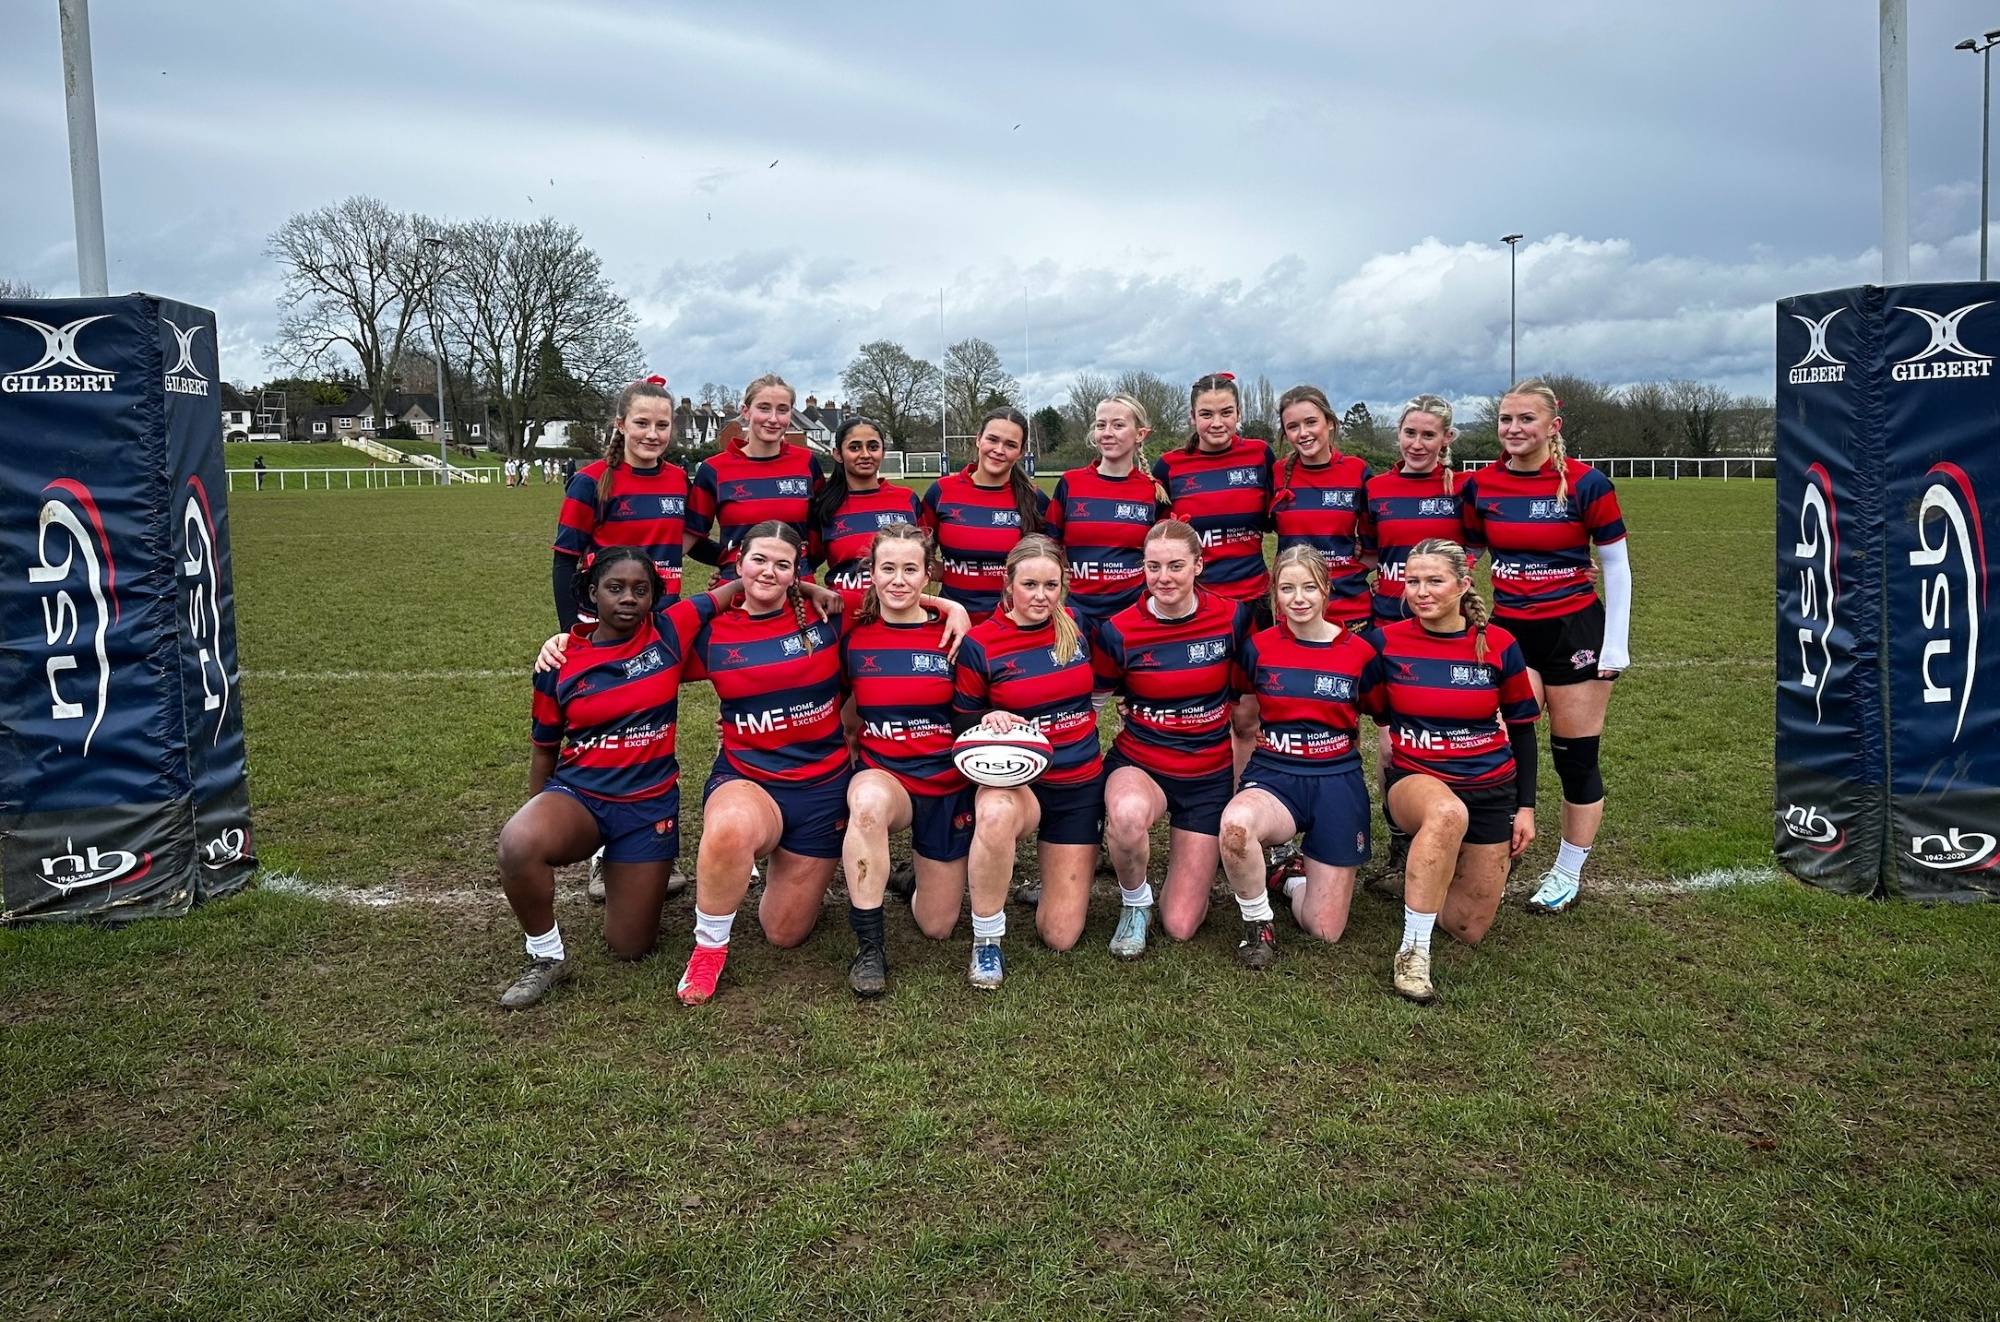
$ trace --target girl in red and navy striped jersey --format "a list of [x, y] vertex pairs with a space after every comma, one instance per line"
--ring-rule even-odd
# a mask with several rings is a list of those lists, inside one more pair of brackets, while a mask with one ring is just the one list
[[921, 522], [933, 533], [942, 562], [941, 591], [946, 598], [963, 604], [976, 622], [991, 616], [1000, 600], [1008, 555], [1023, 537], [1041, 532], [1050, 504], [1022, 466], [1029, 420], [1015, 408], [1001, 407], [986, 415], [977, 431], [974, 462], [961, 471], [940, 477], [921, 499]]
[[834, 441], [839, 468], [812, 498], [810, 511], [811, 549], [827, 566], [826, 584], [842, 594], [850, 614], [858, 605], [869, 582], [870, 551], [877, 531], [899, 524], [915, 525], [921, 520], [918, 499], [911, 489], [881, 480], [880, 469], [885, 449], [881, 426], [866, 418], [851, 414], [842, 420]]
[[904, 522], [876, 532], [865, 573], [869, 585], [841, 646], [845, 677], [860, 719], [857, 770], [848, 789], [848, 821], [842, 852], [851, 924], [859, 946], [848, 977], [855, 994], [872, 998], [887, 989], [882, 903], [890, 872], [889, 839], [895, 831], [910, 830], [914, 864], [913, 917], [926, 936], [940, 940], [952, 933], [962, 905], [973, 828], [974, 792], [953, 762], [955, 677], [952, 657], [938, 639], [939, 614], [923, 604], [934, 561], [927, 532]]
[[[1273, 454], [1265, 442], [1236, 434], [1241, 399], [1232, 374], [1216, 373], [1198, 379], [1191, 388], [1192, 433], [1184, 447], [1164, 454], [1152, 470], [1169, 497], [1172, 517], [1195, 528], [1201, 539], [1205, 564], [1199, 584], [1220, 597], [1253, 603], [1258, 627], [1269, 626], [1269, 576], [1263, 556], [1263, 540], [1270, 527], [1269, 512], [1275, 483]], [[1255, 709], [1240, 702], [1232, 716], [1233, 760], [1238, 773], [1256, 745]]]
[[636, 959], [655, 947], [672, 862], [678, 854], [679, 770], [675, 754], [678, 693], [688, 641], [718, 609], [718, 597], [705, 594], [662, 608], [658, 567], [642, 547], [615, 546], [587, 557], [572, 591], [598, 618], [550, 642], [534, 680], [530, 800], [507, 822], [498, 842], [503, 887], [526, 935], [531, 966], [501, 999], [506, 1008], [526, 1008], [569, 974], [554, 911], [554, 868], [604, 851], [607, 861], [605, 936], [620, 958]]
[[1240, 905], [1268, 896], [1263, 846], [1285, 843], [1302, 834], [1303, 874], [1286, 876], [1282, 889], [1301, 928], [1324, 941], [1338, 941], [1348, 919], [1357, 867], [1369, 858], [1368, 792], [1357, 750], [1362, 678], [1375, 649], [1345, 627], [1326, 618], [1328, 575], [1321, 554], [1310, 546], [1295, 546], [1279, 554], [1274, 567], [1274, 604], [1279, 623], [1251, 638], [1240, 652], [1237, 683], [1258, 702], [1259, 746], [1244, 769], [1241, 788], [1222, 816], [1222, 862]]
[[1090, 644], [1064, 606], [1066, 572], [1061, 548], [1044, 535], [1026, 537], [1007, 555], [1001, 608], [968, 636], [957, 658], [953, 724], [962, 730], [978, 724], [998, 731], [1032, 724], [1054, 746], [1051, 767], [1030, 785], [1011, 788], [978, 787], [975, 803], [975, 832], [968, 866], [974, 943], [970, 976], [974, 987], [997, 989], [1005, 973], [998, 943], [1005, 930], [1005, 904], [1019, 842], [1037, 837], [1041, 893], [1036, 922], [1044, 943], [1056, 950], [1069, 950], [1081, 935], [1103, 829], [1102, 759], [1097, 736]]
[[1489, 929], [1502, 896], [1510, 858], [1519, 856], [1533, 839], [1537, 756], [1534, 727], [1540, 711], [1521, 651], [1511, 633], [1486, 621], [1486, 606], [1473, 587], [1467, 553], [1455, 543], [1428, 539], [1413, 548], [1406, 562], [1406, 592], [1413, 618], [1386, 625], [1368, 637], [1377, 654], [1364, 673], [1364, 702], [1393, 732], [1393, 749], [1384, 802], [1384, 817], [1413, 838], [1405, 867], [1405, 934], [1393, 964], [1396, 991], [1424, 1003], [1435, 996], [1430, 976], [1430, 937], [1440, 916], [1452, 936], [1475, 945]]
[[[1495, 417], [1504, 460], [1468, 477], [1462, 484], [1466, 529], [1489, 548], [1493, 559], [1494, 616], [1513, 632], [1550, 711], [1552, 762], [1562, 783], [1561, 841], [1556, 860], [1528, 902], [1532, 911], [1560, 914], [1579, 897], [1581, 872], [1602, 820], [1604, 791], [1599, 766], [1599, 747], [1613, 681], [1627, 665], [1631, 582], [1625, 527], [1613, 485], [1603, 474], [1566, 456], [1562, 440], [1560, 402], [1545, 383], [1527, 380], [1504, 395]], [[1595, 546], [1605, 594], [1600, 602], [1592, 576], [1591, 549]]]
[[690, 494], [684, 546], [697, 561], [717, 566], [716, 580], [734, 578], [746, 530], [767, 520], [786, 523], [803, 539], [809, 535], [809, 504], [824, 479], [817, 456], [805, 447], [786, 442], [796, 394], [791, 387], [775, 374], [766, 374], [746, 387], [739, 423], [742, 433], [729, 441], [722, 453], [703, 461], [697, 469]]
[[[1092, 659], [1100, 689], [1117, 695], [1124, 718], [1107, 761], [1105, 845], [1121, 888], [1121, 917], [1109, 947], [1116, 958], [1131, 960], [1144, 953], [1154, 898], [1148, 877], [1150, 829], [1164, 816], [1171, 826], [1168, 862], [1160, 897], [1161, 926], [1176, 940], [1189, 940], [1205, 918], [1218, 861], [1220, 818], [1234, 785], [1230, 716], [1239, 693], [1234, 683], [1236, 654], [1252, 630], [1250, 605], [1222, 598], [1196, 587], [1203, 560], [1199, 536], [1188, 524], [1167, 519], [1150, 530], [1143, 548], [1146, 596], [1102, 625]], [[1268, 963], [1269, 945], [1258, 945], [1251, 934], [1238, 953], [1258, 968]]]
[[1270, 511], [1280, 553], [1294, 546], [1309, 546], [1319, 551], [1329, 573], [1328, 614], [1350, 629], [1366, 628], [1370, 615], [1367, 581], [1369, 546], [1364, 528], [1364, 489], [1371, 476], [1368, 464], [1358, 457], [1342, 454], [1338, 447], [1338, 422], [1326, 395], [1314, 385], [1298, 385], [1286, 391], [1278, 401], [1281, 427], [1294, 453], [1277, 466]]
[[769, 521], [749, 528], [741, 543], [743, 595], [739, 606], [716, 615], [689, 640], [685, 678], [710, 680], [718, 698], [718, 756], [704, 789], [703, 830], [697, 858], [694, 950], [676, 992], [684, 1005], [701, 1004], [714, 996], [736, 916], [757, 860], [770, 860], [759, 909], [759, 923], [767, 939], [782, 947], [797, 946], [811, 934], [843, 845], [851, 762], [841, 723], [843, 619], [838, 610], [824, 620], [808, 610], [809, 593], [823, 592], [798, 577], [804, 542], [788, 524]]
[[1048, 508], [1047, 531], [1065, 547], [1071, 586], [1068, 604], [1087, 632], [1092, 634], [1105, 620], [1138, 602], [1144, 582], [1143, 545], [1149, 529], [1167, 515], [1165, 494], [1144, 466], [1144, 443], [1151, 430], [1144, 406], [1129, 394], [1115, 394], [1096, 405], [1093, 435], [1101, 457], [1092, 465], [1069, 470], [1058, 479]]
[[1372, 616], [1377, 625], [1408, 617], [1403, 588], [1403, 565], [1411, 548], [1427, 538], [1438, 538], [1463, 544], [1476, 559], [1477, 544], [1464, 529], [1459, 484], [1451, 463], [1451, 443], [1456, 437], [1451, 403], [1436, 395], [1424, 393], [1405, 403], [1395, 430], [1400, 463], [1390, 471], [1372, 476], [1367, 484], [1363, 529], [1378, 563], [1372, 597]]
[[663, 378], [654, 375], [627, 386], [618, 397], [606, 457], [579, 469], [566, 485], [554, 544], [552, 586], [560, 626], [566, 631], [576, 625], [579, 613], [572, 586], [580, 559], [593, 551], [619, 544], [643, 548], [661, 574], [665, 605], [680, 599], [685, 517], [690, 486], [683, 468], [665, 458], [673, 428], [673, 398]]

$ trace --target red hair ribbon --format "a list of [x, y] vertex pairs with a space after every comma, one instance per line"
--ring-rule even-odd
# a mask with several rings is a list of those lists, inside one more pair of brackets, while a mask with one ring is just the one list
[[1216, 372], [1211, 374], [1213, 378], [1227, 381], [1234, 382], [1235, 378], [1233, 373], [1227, 372]]
[[665, 377], [657, 375], [650, 375], [642, 379], [644, 383], [656, 386], [665, 386], [667, 382]]

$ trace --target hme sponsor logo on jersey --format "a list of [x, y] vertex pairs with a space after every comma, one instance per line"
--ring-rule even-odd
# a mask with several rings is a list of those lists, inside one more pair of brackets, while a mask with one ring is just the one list
[[[42, 355], [27, 366], [0, 376], [0, 393], [75, 393], [112, 391], [116, 382], [116, 375], [92, 364], [83, 357], [77, 341], [83, 330], [93, 324], [108, 319], [111, 314], [97, 314], [58, 326], [25, 317], [9, 316], [6, 320], [26, 326], [38, 333], [43, 341]], [[69, 368], [69, 372], [51, 372], [50, 368]]]
[[1822, 722], [1824, 692], [1832, 661], [1830, 642], [1839, 597], [1837, 508], [1831, 477], [1823, 466], [1816, 463], [1808, 467], [1800, 501], [1799, 526], [1792, 554], [1798, 565], [1798, 589], [1795, 612], [1799, 622], [1796, 627], [1799, 662], [1798, 685], [1813, 692], [1816, 725]]
[[1990, 303], [1982, 301], [1942, 314], [1923, 308], [1904, 306], [1899, 309], [1918, 317], [1927, 323], [1931, 339], [1923, 351], [1894, 364], [1891, 369], [1891, 378], [1899, 382], [1990, 376], [1993, 358], [1972, 352], [1960, 339], [1960, 326], [1969, 313]]
[[1910, 567], [1927, 571], [1917, 581], [1921, 627], [1926, 636], [1919, 668], [1922, 703], [1956, 705], [1956, 718], [1951, 739], [1955, 744], [1964, 730], [1978, 670], [1981, 620], [1988, 607], [1987, 564], [1980, 510], [1970, 477], [1956, 465], [1943, 463], [1933, 466], [1916, 514], [1916, 548], [1907, 554]]

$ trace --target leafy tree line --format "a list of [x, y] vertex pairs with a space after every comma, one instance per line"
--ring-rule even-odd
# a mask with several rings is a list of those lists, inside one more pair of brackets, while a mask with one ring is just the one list
[[[350, 378], [369, 399], [377, 433], [385, 431], [385, 401], [395, 390], [440, 386], [450, 417], [491, 414], [494, 426], [488, 444], [518, 457], [548, 420], [603, 416], [611, 396], [642, 369], [633, 313], [576, 227], [553, 220], [448, 222], [393, 210], [374, 198], [354, 196], [334, 205], [293, 215], [270, 237], [269, 250], [283, 271], [282, 318], [272, 356], [299, 372]], [[427, 357], [436, 364], [425, 374], [416, 368]]]

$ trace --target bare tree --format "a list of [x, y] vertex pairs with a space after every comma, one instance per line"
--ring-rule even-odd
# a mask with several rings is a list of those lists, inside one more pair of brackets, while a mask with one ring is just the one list
[[1276, 401], [1277, 394], [1267, 376], [1260, 374], [1254, 383], [1245, 389], [1243, 401], [1243, 416], [1245, 421], [1253, 421], [1261, 423], [1275, 435], [1280, 423]]
[[378, 433], [385, 427], [385, 401], [393, 386], [393, 365], [401, 359], [431, 273], [421, 240], [435, 228], [424, 220], [393, 211], [375, 198], [355, 196], [335, 205], [293, 215], [270, 238], [268, 249], [284, 271], [283, 310], [274, 354], [283, 362], [305, 371], [338, 365], [349, 355], [356, 362]]
[[1680, 440], [1690, 454], [1698, 457], [1716, 454], [1720, 448], [1722, 415], [1735, 401], [1726, 391], [1715, 385], [1688, 380], [1675, 380], [1667, 383], [1665, 390], [1666, 401], [1678, 425]]
[[517, 456], [547, 422], [602, 414], [614, 393], [638, 374], [643, 360], [633, 331], [635, 320], [627, 301], [610, 286], [599, 259], [575, 226], [546, 218], [530, 223], [485, 220], [454, 226], [446, 232], [438, 311], [447, 360], [469, 363], [495, 415], [495, 429], [505, 453]]
[[44, 292], [27, 281], [20, 281], [0, 277], [0, 298], [15, 299], [37, 299], [45, 297]]
[[1144, 405], [1152, 422], [1155, 443], [1170, 444], [1173, 438], [1187, 436], [1190, 424], [1189, 403], [1186, 391], [1147, 371], [1133, 370], [1120, 375], [1116, 384], [1117, 392], [1131, 395]]
[[703, 383], [697, 398], [700, 405], [723, 413], [734, 413], [740, 411], [741, 401], [741, 392], [736, 388], [725, 383]]
[[1724, 448], [1731, 453], [1751, 455], [1770, 454], [1775, 438], [1775, 412], [1772, 401], [1752, 394], [1737, 398], [1722, 418], [1722, 436]]
[[981, 417], [995, 407], [1013, 403], [1019, 391], [1018, 383], [1005, 369], [995, 347], [983, 339], [971, 338], [949, 346], [944, 356], [943, 371], [948, 427], [954, 435], [969, 435], [975, 430]]
[[1561, 405], [1562, 429], [1566, 453], [1577, 458], [1596, 452], [1592, 447], [1606, 439], [1615, 426], [1620, 408], [1619, 402], [1610, 387], [1584, 377], [1563, 373], [1546, 374], [1542, 379], [1555, 393]]
[[1097, 405], [1114, 392], [1114, 384], [1107, 378], [1091, 371], [1081, 371], [1072, 380], [1061, 408], [1068, 432], [1079, 438], [1087, 438], [1092, 436]]
[[864, 344], [841, 375], [842, 390], [847, 394], [847, 409], [879, 420], [890, 432], [889, 440], [899, 449], [905, 449], [918, 437], [937, 398], [940, 378], [936, 367], [924, 360], [912, 357], [900, 344], [885, 339]]
[[1625, 442], [1612, 452], [1649, 456], [1668, 454], [1672, 450], [1676, 436], [1676, 425], [1666, 388], [1658, 382], [1641, 382], [1623, 389], [1618, 396], [1624, 415]]

